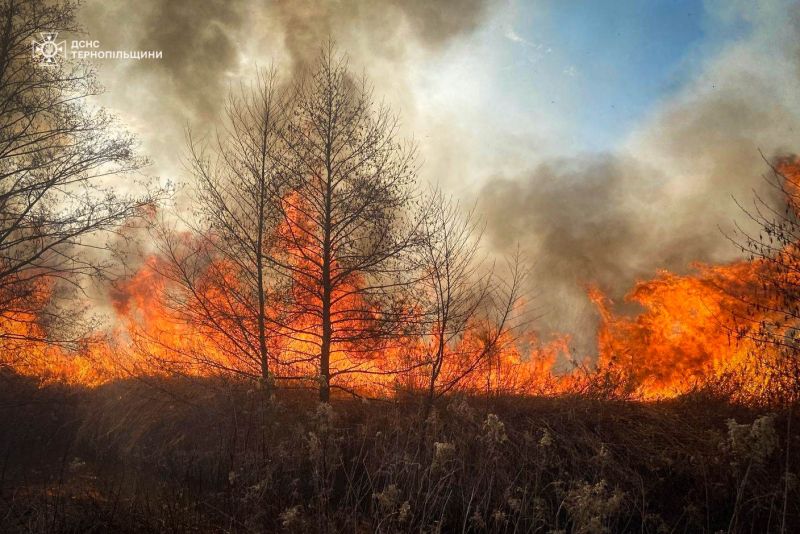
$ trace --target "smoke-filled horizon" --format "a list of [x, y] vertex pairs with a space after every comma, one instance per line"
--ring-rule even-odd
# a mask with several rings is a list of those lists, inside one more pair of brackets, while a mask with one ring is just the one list
[[744, 2], [657, 2], [648, 7], [622, 3], [616, 6], [565, 6], [557, 2], [447, 1], [314, 2], [277, 1], [139, 2], [87, 0], [81, 17], [88, 36], [100, 41], [104, 49], [162, 50], [161, 61], [99, 62], [99, 76], [108, 91], [100, 100], [140, 137], [143, 151], [155, 162], [151, 171], [165, 180], [185, 180], [181, 162], [186, 128], [207, 133], [217, 121], [228, 90], [252, 79], [258, 67], [275, 65], [286, 79], [303, 70], [329, 39], [350, 57], [351, 68], [373, 82], [377, 99], [385, 101], [401, 117], [403, 134], [419, 144], [422, 181], [438, 182], [485, 217], [487, 249], [504, 254], [520, 247], [531, 266], [539, 330], [571, 334], [579, 351], [591, 351], [598, 315], [586, 295], [586, 287], [594, 284], [618, 302], [638, 279], [651, 277], [660, 269], [686, 273], [693, 262], [727, 262], [740, 256], [725, 236], [743, 215], [734, 198], [747, 205], [755, 192], [771, 195], [760, 176], [768, 169], [762, 158], [791, 152], [800, 146], [800, 97], [796, 90], [800, 65], [800, 19], [795, 2], [778, 2], [757, 6]]

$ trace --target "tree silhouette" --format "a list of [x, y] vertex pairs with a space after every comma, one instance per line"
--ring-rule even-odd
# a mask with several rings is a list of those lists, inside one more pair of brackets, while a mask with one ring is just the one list
[[380, 373], [367, 356], [375, 354], [381, 343], [396, 334], [402, 323], [405, 307], [396, 302], [397, 289], [408, 283], [402, 261], [414, 242], [416, 227], [411, 216], [416, 178], [413, 147], [405, 147], [396, 140], [397, 122], [386, 107], [374, 105], [366, 82], [352, 80], [345, 61], [329, 45], [321, 56], [312, 75], [297, 83], [292, 116], [283, 134], [286, 152], [283, 167], [289, 193], [283, 197], [279, 211], [282, 220], [279, 239], [283, 253], [274, 260], [277, 267], [292, 280], [294, 301], [286, 333], [294, 340], [295, 360], [306, 360], [317, 369], [321, 401], [328, 401], [333, 379], [355, 373]]
[[525, 275], [517, 257], [509, 262], [510, 280], [504, 281], [495, 271], [493, 265], [485, 265], [479, 253], [481, 234], [479, 225], [472, 211], [464, 212], [458, 204], [447, 198], [436, 188], [422, 208], [421, 239], [416, 266], [421, 272], [417, 286], [421, 290], [419, 299], [423, 304], [424, 327], [422, 349], [422, 362], [427, 372], [425, 388], [426, 412], [430, 409], [435, 399], [451, 390], [476, 370], [483, 369], [489, 377], [493, 368], [499, 379], [500, 365], [496, 360], [515, 340], [514, 334], [521, 305], [521, 290]]
[[145, 161], [135, 155], [133, 138], [118, 128], [113, 118], [104, 111], [90, 106], [87, 100], [100, 92], [92, 69], [84, 64], [68, 62], [64, 57], [47, 67], [32, 57], [32, 44], [43, 30], [62, 32], [79, 30], [74, 20], [76, 4], [69, 2], [43, 2], [36, 0], [10, 0], [0, 4], [0, 317], [0, 337], [10, 343], [17, 340], [51, 343], [69, 343], [78, 339], [76, 308], [57, 301], [57, 295], [69, 296], [67, 289], [81, 290], [87, 276], [100, 277], [108, 274], [113, 258], [96, 252], [105, 247], [101, 234], [118, 229], [121, 222], [149, 207], [158, 195], [149, 193], [139, 195], [123, 194], [110, 184], [113, 178], [125, 177], [125, 190], [136, 191], [133, 172], [143, 167]]
[[188, 166], [194, 179], [190, 197], [193, 209], [190, 217], [183, 217], [183, 223], [192, 230], [191, 239], [183, 236], [168, 225], [162, 224], [156, 228], [156, 241], [164, 261], [155, 266], [171, 283], [167, 296], [169, 309], [175, 312], [175, 317], [214, 334], [207, 338], [216, 341], [217, 349], [227, 355], [228, 365], [202, 351], [193, 356], [204, 364], [259, 377], [265, 386], [271, 382], [269, 339], [273, 330], [267, 300], [278, 296], [272, 290], [276, 282], [270, 257], [274, 248], [277, 216], [275, 201], [281, 191], [276, 160], [282, 147], [279, 132], [284, 120], [285, 103], [278, 87], [276, 71], [260, 71], [254, 84], [230, 95], [225, 112], [225, 122], [210, 143], [198, 140], [189, 135], [189, 151]]
[[763, 353], [758, 362], [771, 377], [765, 396], [781, 402], [796, 401], [800, 392], [800, 164], [796, 157], [783, 157], [774, 164], [765, 159], [770, 169], [764, 178], [784, 200], [783, 208], [776, 208], [775, 203], [756, 194], [751, 208], [740, 206], [757, 229], [757, 233], [738, 225], [735, 233], [730, 238], [757, 267], [752, 289], [732, 295], [747, 305], [746, 311], [737, 315], [737, 336], [754, 340]]

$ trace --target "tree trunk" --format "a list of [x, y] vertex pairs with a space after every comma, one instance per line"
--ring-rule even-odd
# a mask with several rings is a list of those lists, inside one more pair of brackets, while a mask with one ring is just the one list
[[322, 321], [322, 333], [320, 363], [320, 401], [328, 403], [330, 396], [330, 350], [332, 331], [330, 313], [330, 292], [329, 286], [324, 288], [323, 292]]
[[268, 111], [264, 119], [263, 132], [261, 142], [261, 162], [259, 187], [258, 221], [257, 225], [258, 231], [256, 257], [258, 302], [258, 322], [259, 354], [261, 369], [261, 382], [264, 390], [269, 390], [271, 386], [269, 372], [268, 352], [266, 340], [266, 316], [263, 249], [265, 236], [266, 173], [267, 161], [267, 130], [266, 126], [270, 121]]
[[427, 396], [425, 404], [424, 415], [427, 419], [428, 414], [429, 415], [436, 397], [436, 384], [443, 365], [444, 355], [444, 333], [440, 332], [439, 336], [436, 356], [432, 364], [431, 372]]
[[323, 237], [322, 266], [321, 278], [323, 292], [321, 305], [322, 325], [322, 336], [320, 350], [320, 401], [327, 403], [330, 398], [330, 359], [332, 332], [331, 309], [332, 291], [331, 268], [332, 264], [331, 225], [333, 185], [332, 180], [331, 147], [331, 142], [329, 138], [326, 144], [326, 155], [327, 177], [325, 195], [325, 203]]
[[269, 371], [268, 352], [266, 340], [266, 317], [263, 272], [263, 261], [259, 255], [258, 264], [258, 278], [257, 283], [259, 295], [258, 296], [258, 307], [259, 305], [258, 318], [259, 354], [261, 370], [261, 381], [263, 389], [269, 389], [271, 385], [270, 380]]
[[325, 235], [325, 248], [323, 252], [322, 279], [322, 287], [323, 291], [321, 307], [322, 323], [322, 334], [320, 350], [320, 401], [328, 403], [330, 396], [330, 357], [332, 332], [331, 309], [331, 293], [332, 295], [330, 268], [331, 258], [329, 247], [329, 233], [326, 228]]

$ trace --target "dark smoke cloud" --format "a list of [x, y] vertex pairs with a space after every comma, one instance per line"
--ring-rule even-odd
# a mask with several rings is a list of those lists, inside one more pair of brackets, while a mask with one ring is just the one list
[[119, 50], [152, 50], [163, 51], [163, 58], [159, 60], [103, 62], [100, 66], [101, 79], [109, 86], [109, 97], [113, 99], [118, 93], [146, 91], [159, 96], [156, 103], [159, 112], [168, 114], [165, 118], [180, 117], [184, 126], [187, 120], [200, 119], [206, 120], [214, 116], [220, 105], [220, 97], [227, 89], [228, 79], [239, 60], [238, 44], [239, 32], [247, 20], [242, 0], [208, 0], [201, 2], [144, 0], [137, 2], [87, 2], [82, 13], [82, 20], [90, 38], [99, 40], [104, 49]]
[[296, 66], [302, 68], [314, 59], [321, 45], [330, 38], [350, 44], [362, 39], [372, 54], [394, 56], [402, 54], [405, 48], [403, 40], [409, 35], [423, 46], [433, 49], [441, 48], [452, 38], [475, 30], [484, 19], [490, 2], [483, 0], [441, 0], [437, 1], [417, 0], [387, 0], [372, 2], [345, 0], [337, 2], [317, 2], [313, 0], [285, 1], [275, 2], [274, 9], [285, 30], [285, 43]]
[[162, 77], [181, 99], [201, 116], [206, 116], [216, 110], [219, 103], [219, 97], [227, 88], [225, 77], [238, 60], [237, 43], [237, 31], [245, 20], [241, 0], [208, 0], [201, 2], [183, 2], [179, 1], [155, 2], [143, 13], [142, 27], [146, 30], [136, 41], [136, 47], [147, 50], [152, 49], [165, 51], [164, 60], [148, 64], [136, 64], [131, 76], [158, 71], [153, 75]]
[[[489, 10], [490, 0], [410, 0], [383, 0], [366, 2], [358, 0], [278, 0], [271, 2], [252, 0], [140, 0], [136, 2], [93, 0], [86, 3], [82, 18], [90, 37], [100, 40], [105, 49], [163, 50], [163, 60], [104, 66], [104, 80], [112, 80], [114, 92], [122, 85], [134, 84], [141, 89], [160, 94], [163, 105], [159, 111], [168, 119], [191, 120], [209, 120], [216, 116], [232, 81], [252, 78], [256, 67], [283, 60], [294, 70], [302, 69], [316, 58], [323, 46], [332, 39], [362, 67], [377, 57], [401, 60], [407, 49], [414, 44], [436, 52], [452, 39], [477, 29]], [[402, 84], [403, 66], [398, 64], [395, 76]], [[143, 88], [143, 79], [151, 83]]]

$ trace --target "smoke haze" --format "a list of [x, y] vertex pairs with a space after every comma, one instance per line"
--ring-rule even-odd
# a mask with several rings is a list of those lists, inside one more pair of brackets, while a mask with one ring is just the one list
[[800, 102], [797, 97], [800, 29], [797, 16], [787, 18], [780, 8], [766, 13], [751, 6], [736, 13], [750, 18], [754, 26], [750, 39], [721, 51], [679, 95], [661, 104], [619, 152], [550, 159], [516, 175], [496, 177], [485, 182], [478, 197], [487, 214], [489, 239], [497, 249], [507, 251], [519, 244], [534, 265], [534, 279], [544, 315], [540, 321], [548, 330], [573, 332], [577, 348], [590, 352], [598, 316], [586, 296], [586, 285], [595, 283], [614, 300], [620, 301], [637, 279], [650, 278], [661, 268], [685, 274], [693, 262], [723, 262], [738, 259], [738, 251], [726, 238], [733, 230], [733, 221], [748, 224], [735, 199], [745, 206], [752, 205], [754, 193], [778, 203], [776, 192], [761, 179], [768, 169], [759, 152], [769, 158], [787, 153], [800, 144]]
[[[693, 262], [733, 261], [737, 252], [724, 235], [742, 215], [732, 197], [748, 204], [755, 189], [765, 196], [772, 195], [760, 178], [766, 169], [758, 150], [770, 157], [800, 147], [799, 28], [797, 12], [789, 3], [754, 6], [744, 2], [709, 2], [706, 9], [721, 19], [741, 19], [751, 27], [745, 38], [729, 43], [705, 60], [692, 80], [662, 102], [612, 151], [585, 153], [570, 146], [556, 121], [543, 112], [531, 128], [502, 102], [491, 102], [491, 85], [474, 63], [453, 61], [452, 50], [461, 42], [468, 56], [481, 53], [476, 38], [496, 33], [529, 51], [531, 63], [551, 51], [544, 45], [523, 39], [507, 27], [516, 5], [487, 0], [445, 1], [316, 2], [309, 0], [267, 2], [210, 0], [205, 2], [144, 0], [136, 3], [90, 0], [83, 7], [83, 22], [89, 35], [108, 49], [164, 50], [163, 61], [106, 62], [100, 66], [100, 78], [109, 90], [102, 100], [141, 136], [144, 151], [154, 159], [154, 170], [166, 179], [180, 180], [185, 127], [207, 131], [212, 126], [231, 87], [251, 79], [256, 67], [275, 63], [287, 77], [306, 68], [329, 38], [351, 57], [352, 70], [364, 72], [403, 120], [403, 134], [416, 137], [422, 156], [423, 176], [475, 201], [486, 219], [488, 248], [501, 254], [520, 246], [534, 268], [534, 289], [542, 315], [539, 326], [546, 331], [573, 333], [578, 350], [591, 350], [597, 314], [585, 295], [586, 285], [595, 284], [619, 301], [638, 278], [653, 276], [660, 267], [685, 273]], [[433, 66], [426, 70], [416, 66], [424, 60]], [[442, 79], [431, 81], [440, 70]]]

